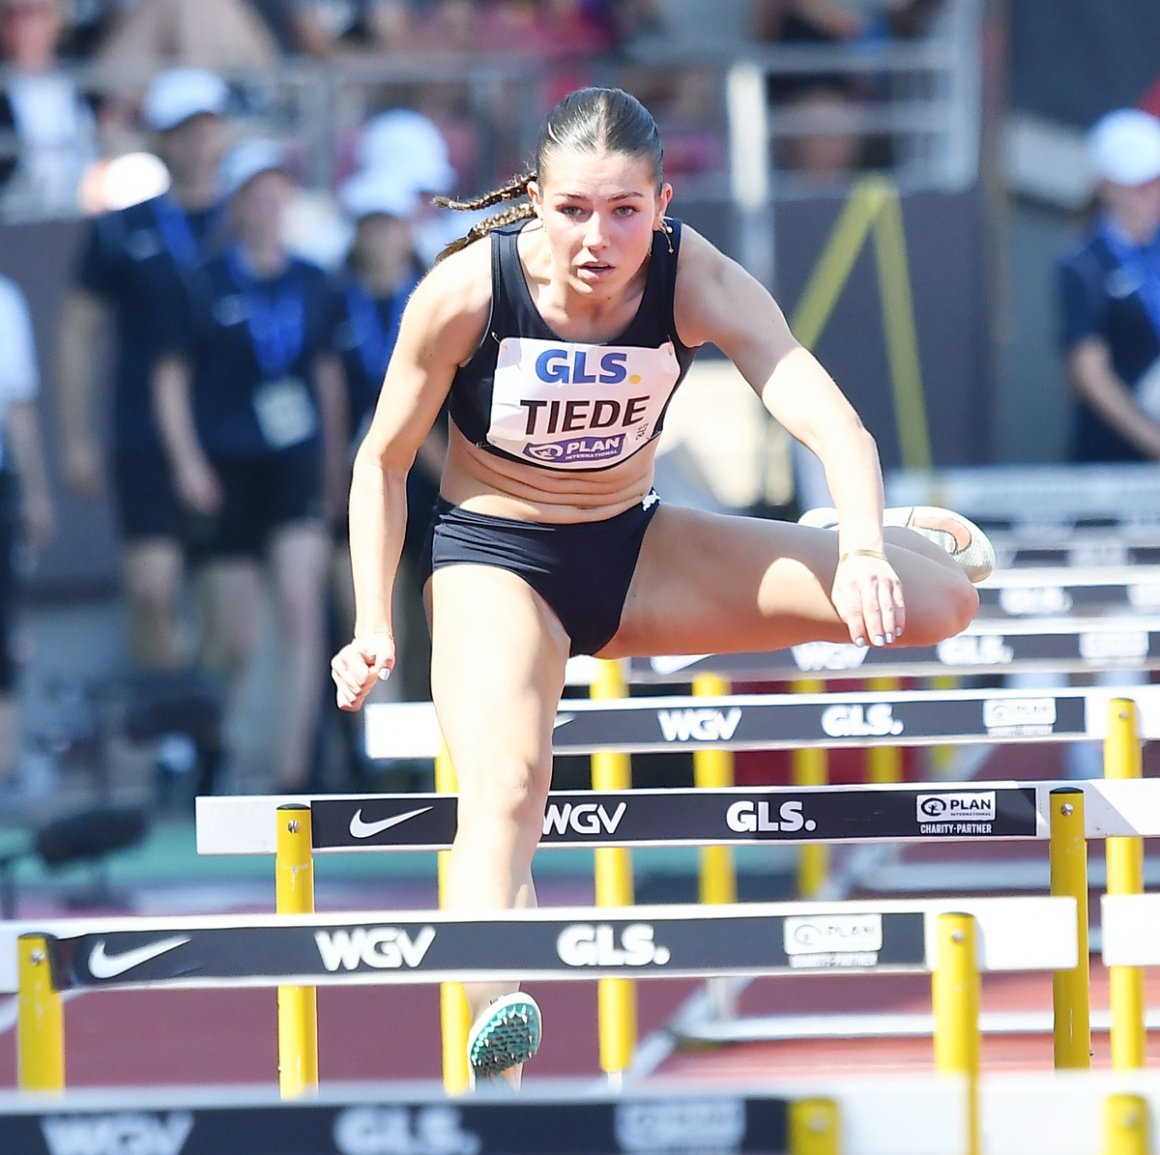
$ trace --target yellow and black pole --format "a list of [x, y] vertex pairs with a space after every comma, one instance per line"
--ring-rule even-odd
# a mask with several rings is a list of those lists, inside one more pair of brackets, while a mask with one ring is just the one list
[[1149, 1108], [1147, 1099], [1142, 1095], [1119, 1093], [1109, 1095], [1105, 1101], [1104, 1122], [1104, 1144], [1101, 1155], [1150, 1155], [1149, 1136]]
[[[457, 982], [443, 982], [440, 987], [443, 1080], [445, 1091], [450, 1095], [464, 1095], [470, 1088], [470, 1074], [467, 1053], [467, 1043], [471, 1025], [471, 1015], [463, 985]], [[450, 756], [443, 744], [435, 762], [435, 788], [439, 794], [457, 794], [457, 780]], [[439, 905], [444, 906], [449, 866], [450, 851], [438, 851], [437, 863]]]
[[837, 1104], [832, 1100], [812, 1098], [790, 1102], [788, 1111], [789, 1155], [839, 1155], [840, 1142], [839, 1114]]
[[17, 1088], [22, 1092], [63, 1093], [65, 1080], [63, 1011], [61, 997], [53, 985], [46, 939], [43, 934], [23, 934], [18, 940], [17, 1049]]
[[935, 1069], [940, 1074], [958, 1075], [965, 1079], [967, 1096], [967, 1155], [980, 1155], [979, 1082], [981, 1059], [981, 1034], [979, 1021], [981, 986], [977, 962], [976, 925], [973, 916], [961, 913], [945, 913], [937, 916], [935, 962], [932, 978], [932, 1001], [935, 1023]]
[[1054, 1046], [1055, 1069], [1089, 1069], [1091, 1057], [1089, 921], [1087, 854], [1083, 790], [1079, 788], [1066, 787], [1052, 790], [1050, 796], [1050, 888], [1052, 896], [1074, 897], [1077, 914], [1077, 967], [1053, 972]]
[[[318, 1089], [318, 1056], [316, 990], [312, 986], [278, 986], [278, 1056], [280, 1092], [283, 1098], [295, 1098]], [[276, 871], [276, 908], [279, 915], [314, 914], [314, 889], [311, 811], [308, 805], [286, 804], [277, 808]]]
[[[1113, 1070], [1138, 1069], [1144, 1067], [1146, 1050], [1144, 972], [1140, 967], [1109, 966], [1109, 992], [1111, 1016], [1110, 1043]], [[1126, 699], [1114, 699], [1109, 704], [1108, 730], [1104, 748], [1105, 777], [1111, 780], [1139, 778], [1142, 773], [1142, 755], [1136, 702]], [[1106, 839], [1107, 894], [1112, 895], [1130, 895], [1143, 893], [1143, 840], [1138, 837], [1110, 837]]]
[[[828, 848], [825, 843], [807, 843], [799, 847], [797, 888], [800, 896], [804, 898], [814, 897], [820, 892], [827, 878], [829, 861]], [[791, 772], [793, 784], [800, 787], [826, 785], [828, 781], [828, 751], [824, 748], [818, 747], [794, 748], [791, 753]], [[800, 694], [819, 694], [824, 692], [824, 683], [819, 679], [798, 679], [792, 685], [793, 692]]]
[[[727, 844], [701, 847], [700, 859], [699, 898], [703, 904], [727, 904], [736, 902], [737, 894], [735, 867], [731, 848]], [[693, 754], [694, 785], [699, 789], [726, 789], [734, 786], [734, 758], [731, 751], [719, 749], [696, 749]], [[698, 697], [723, 698], [730, 693], [730, 683], [719, 675], [703, 674], [693, 680], [693, 694]]]
[[[598, 1030], [600, 1066], [612, 1082], [618, 1082], [631, 1064], [637, 1041], [637, 1008], [635, 983], [630, 979], [606, 978], [598, 981]], [[631, 852], [625, 847], [599, 847], [594, 850], [596, 906], [626, 907], [634, 904], [634, 892]], [[626, 790], [631, 788], [631, 761], [629, 755], [619, 751], [597, 751], [591, 755], [592, 788], [599, 791]], [[620, 665], [613, 661], [600, 661], [590, 687], [590, 697], [595, 700], [613, 700], [627, 697], [627, 687]]]

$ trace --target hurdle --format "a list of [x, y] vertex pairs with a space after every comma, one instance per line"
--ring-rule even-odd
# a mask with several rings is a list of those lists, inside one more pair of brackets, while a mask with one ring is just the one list
[[[967, 1077], [969, 1151], [977, 1152], [978, 1016], [979, 973], [985, 971], [1072, 970], [1078, 965], [1076, 900], [1062, 897], [1022, 897], [1015, 899], [749, 904], [705, 907], [569, 908], [493, 912], [492, 917], [467, 919], [442, 912], [365, 912], [322, 915], [83, 920], [60, 920], [0, 930], [0, 957], [20, 948], [50, 980], [49, 1004], [67, 990], [305, 986], [352, 984], [620, 978], [695, 978], [747, 974], [923, 973], [932, 975], [936, 1069]], [[58, 1045], [59, 1039], [38, 1029], [44, 1017], [36, 1006], [20, 1025], [22, 1053]], [[48, 1071], [56, 1065], [48, 1055], [35, 1069]], [[34, 1085], [26, 1090], [59, 1091], [64, 1087]]]
[[[255, 1089], [213, 1094], [194, 1089], [78, 1091], [51, 1106], [9, 1094], [0, 1095], [0, 1148], [23, 1155], [61, 1155], [63, 1151], [177, 1152], [188, 1155], [530, 1155], [658, 1155], [683, 1151], [738, 1155], [967, 1155], [965, 1098], [961, 1078], [926, 1076], [894, 1079], [870, 1088], [851, 1080], [830, 1081], [817, 1095], [793, 1086], [732, 1087], [715, 1090], [684, 1085], [617, 1095], [594, 1095], [590, 1086], [561, 1082], [526, 1087], [518, 1097], [482, 1094], [456, 1103], [422, 1089], [404, 1086], [391, 1099], [360, 1085], [328, 1089], [307, 1102], [285, 1105]], [[1039, 1148], [1026, 1148], [1020, 1155], [1040, 1155]]]

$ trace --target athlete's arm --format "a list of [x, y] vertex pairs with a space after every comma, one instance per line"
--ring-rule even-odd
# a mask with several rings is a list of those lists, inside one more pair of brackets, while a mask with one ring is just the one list
[[482, 337], [490, 306], [490, 242], [476, 243], [444, 260], [425, 277], [408, 302], [370, 427], [355, 456], [350, 496], [350, 543], [355, 599], [355, 639], [337, 655], [331, 665], [340, 708], [359, 709], [380, 671], [392, 669], [395, 660], [391, 599], [406, 526], [406, 477], [445, 400], [458, 366], [470, 358]]
[[91, 496], [101, 491], [105, 480], [102, 457], [95, 431], [99, 428], [92, 401], [94, 386], [93, 366], [100, 361], [95, 353], [106, 330], [110, 309], [101, 298], [78, 288], [67, 295], [61, 317], [54, 376], [57, 414], [60, 424], [62, 469], [65, 482], [72, 490], [84, 496]]
[[1107, 342], [1101, 338], [1090, 337], [1077, 342], [1069, 351], [1067, 357], [1068, 376], [1073, 390], [1084, 401], [1112, 428], [1141, 452], [1154, 459], [1160, 459], [1160, 423], [1138, 405], [1132, 392], [1115, 371]]
[[757, 279], [686, 227], [683, 232], [676, 299], [677, 332], [687, 344], [713, 342], [731, 359], [761, 399], [766, 409], [787, 431], [820, 458], [840, 519], [840, 551], [882, 548], [883, 483], [876, 444], [850, 403], [815, 357], [794, 338], [778, 305]]

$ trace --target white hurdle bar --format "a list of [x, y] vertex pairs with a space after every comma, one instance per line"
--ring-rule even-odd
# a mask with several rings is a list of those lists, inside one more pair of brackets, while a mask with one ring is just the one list
[[[1072, 741], [1107, 737], [1109, 702], [1123, 698], [1134, 700], [1139, 710], [1141, 739], [1160, 738], [1160, 684], [1121, 687], [912, 691], [635, 698], [615, 700], [564, 699], [559, 705], [552, 748], [557, 754], [589, 754], [603, 749], [632, 753], [717, 749], [737, 750], [968, 744], [975, 743]], [[440, 752], [440, 736], [432, 702], [371, 703], [364, 707], [366, 753], [372, 758], [434, 758]]]
[[[954, 783], [843, 784], [808, 787], [661, 788], [614, 791], [554, 791], [549, 794], [543, 826], [543, 848], [801, 844], [806, 843], [993, 841], [1050, 838], [1050, 797], [1056, 789], [1083, 793], [1085, 838], [1160, 837], [1160, 779], [985, 781]], [[206, 796], [196, 799], [196, 850], [203, 855], [275, 855], [277, 848], [276, 817], [281, 806], [304, 805], [312, 809], [313, 853], [430, 851], [446, 849], [454, 836], [456, 796], [432, 793]]]
[[30, 935], [45, 936], [54, 989], [211, 988], [469, 982], [501, 979], [582, 980], [604, 977], [666, 978], [743, 974], [860, 973], [931, 973], [934, 969], [939, 914], [969, 915], [977, 924], [977, 964], [980, 971], [1070, 970], [1078, 966], [1076, 901], [1066, 896], [868, 901], [556, 908], [493, 912], [474, 919], [441, 911], [370, 911], [299, 915], [178, 916], [24, 920], [0, 926], [0, 991], [17, 989], [17, 940]]
[[[831, 1080], [816, 1090], [796, 1084], [708, 1088], [681, 1084], [610, 1095], [573, 1082], [537, 1080], [516, 1096], [483, 1095], [451, 1102], [443, 1094], [403, 1084], [385, 1095], [381, 1088], [356, 1085], [331, 1087], [292, 1107], [257, 1089], [230, 1090], [193, 1088], [79, 1090], [50, 1105], [10, 1094], [0, 1094], [0, 1149], [22, 1155], [57, 1155], [64, 1151], [180, 1151], [182, 1155], [285, 1155], [289, 1152], [319, 1155], [596, 1155], [687, 1150], [745, 1155], [795, 1155], [804, 1149], [790, 1138], [793, 1116], [803, 1111], [811, 1130], [817, 1132], [819, 1108], [841, 1155], [968, 1155], [965, 1080], [954, 1076], [914, 1076], [877, 1080]], [[1028, 1147], [1019, 1155], [1047, 1155], [1048, 1148]]]

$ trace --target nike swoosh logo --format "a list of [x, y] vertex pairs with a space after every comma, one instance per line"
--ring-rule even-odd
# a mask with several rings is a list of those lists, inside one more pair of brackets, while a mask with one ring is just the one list
[[88, 959], [88, 969], [93, 977], [99, 979], [108, 979], [116, 977], [135, 967], [160, 956], [190, 941], [189, 936], [177, 936], [155, 942], [136, 948], [109, 955], [106, 950], [106, 944], [103, 939], [97, 943]]
[[374, 822], [368, 822], [363, 819], [361, 809], [357, 810], [350, 822], [349, 831], [353, 837], [363, 839], [371, 837], [432, 809], [428, 806]]

